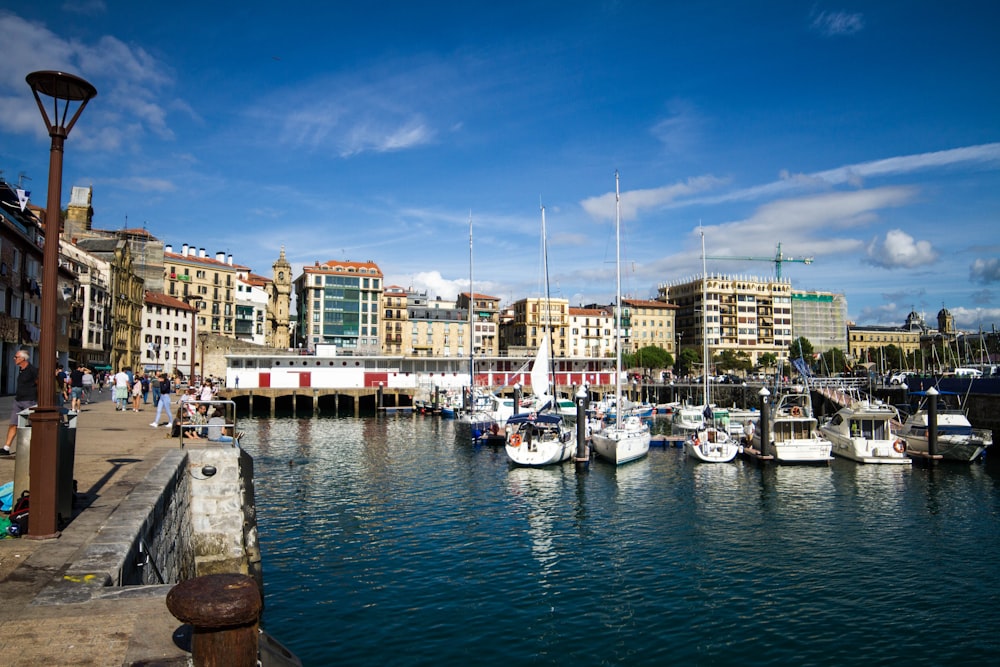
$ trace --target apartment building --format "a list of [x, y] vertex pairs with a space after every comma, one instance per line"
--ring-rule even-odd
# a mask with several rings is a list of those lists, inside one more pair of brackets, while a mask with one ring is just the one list
[[680, 349], [694, 348], [701, 356], [703, 338], [707, 337], [710, 355], [714, 356], [725, 350], [747, 353], [753, 363], [757, 363], [761, 354], [769, 352], [784, 358], [793, 339], [791, 295], [791, 282], [786, 279], [720, 275], [710, 274], [658, 286], [658, 299], [676, 307], [676, 331]]
[[195, 359], [195, 317], [199, 309], [176, 298], [157, 292], [145, 291], [144, 308], [142, 323], [142, 370], [153, 372], [163, 371], [172, 374], [179, 372], [185, 376], [190, 376], [193, 370], [192, 364]]
[[614, 316], [612, 310], [594, 307], [568, 307], [569, 325], [569, 352], [568, 356], [576, 358], [589, 357], [611, 357], [615, 355], [614, 342]]
[[332, 260], [322, 264], [317, 261], [313, 266], [306, 266], [293, 283], [297, 306], [296, 337], [301, 339], [310, 350], [321, 344], [333, 345], [342, 353], [378, 354], [381, 349], [380, 324], [379, 320], [381, 297], [383, 290], [383, 273], [373, 261], [359, 262]]
[[233, 263], [233, 256], [218, 251], [214, 257], [209, 257], [204, 249], [183, 244], [180, 253], [173, 252], [173, 246], [167, 245], [164, 251], [164, 294], [192, 304], [198, 309], [197, 330], [232, 338], [236, 338], [236, 281], [240, 273], [250, 273], [248, 267]]
[[676, 306], [661, 301], [624, 298], [622, 302], [628, 311], [629, 326], [627, 342], [622, 352], [633, 353], [644, 347], [658, 347], [676, 356], [675, 321]]

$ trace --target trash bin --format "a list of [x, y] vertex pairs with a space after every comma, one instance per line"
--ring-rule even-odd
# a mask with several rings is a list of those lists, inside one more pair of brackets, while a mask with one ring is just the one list
[[[68, 423], [59, 426], [56, 453], [56, 508], [62, 523], [68, 522], [72, 517], [75, 490], [74, 486], [75, 446], [78, 413], [71, 411], [67, 413]], [[32, 431], [30, 417], [35, 408], [30, 408], [19, 412], [16, 439], [14, 486], [14, 498], [19, 498], [23, 490], [30, 490], [30, 456]]]

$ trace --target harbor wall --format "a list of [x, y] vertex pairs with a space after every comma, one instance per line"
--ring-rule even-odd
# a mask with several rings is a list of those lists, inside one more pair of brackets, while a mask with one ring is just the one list
[[67, 594], [77, 603], [95, 592], [93, 588], [170, 585], [204, 574], [237, 572], [254, 576], [260, 585], [262, 580], [253, 491], [253, 457], [230, 445], [167, 450], [157, 464], [115, 510], [83, 551], [68, 567], [49, 597]]

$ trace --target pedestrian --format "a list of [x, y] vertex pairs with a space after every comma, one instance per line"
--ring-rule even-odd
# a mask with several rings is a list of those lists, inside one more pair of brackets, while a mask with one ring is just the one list
[[83, 400], [84, 404], [89, 404], [91, 401], [94, 379], [93, 372], [88, 368], [84, 368], [83, 371], [84, 375], [82, 380], [83, 384]]
[[135, 376], [132, 385], [131, 391], [132, 411], [138, 413], [139, 409], [140, 400], [142, 396], [142, 386], [140, 376]]
[[159, 398], [157, 405], [156, 417], [150, 425], [156, 429], [159, 425], [161, 412], [165, 413], [168, 420], [167, 427], [169, 430], [173, 425], [173, 419], [171, 413], [171, 400], [172, 386], [170, 381], [165, 373], [161, 373], [157, 387]]
[[73, 369], [70, 374], [71, 400], [70, 408], [72, 411], [79, 412], [81, 407], [84, 390], [84, 385], [83, 380], [84, 374], [82, 368], [78, 365], [74, 365]]
[[239, 389], [239, 377], [237, 374], [234, 378], [235, 388]]
[[38, 369], [30, 363], [28, 352], [24, 350], [20, 350], [14, 354], [14, 362], [19, 370], [16, 382], [15, 393], [5, 445], [0, 450], [0, 456], [8, 456], [12, 454], [10, 447], [17, 432], [19, 412], [37, 405], [38, 377]]
[[123, 368], [115, 374], [113, 381], [114, 383], [114, 392], [113, 396], [116, 403], [116, 410], [127, 411], [129, 391], [129, 383], [128, 376]]
[[142, 398], [142, 401], [144, 405], [148, 403], [148, 396], [150, 389], [150, 380], [148, 374], [144, 372], [140, 378]]
[[153, 395], [152, 400], [153, 405], [158, 405], [160, 397], [160, 379], [162, 376], [162, 374], [154, 374], [150, 379], [150, 387]]

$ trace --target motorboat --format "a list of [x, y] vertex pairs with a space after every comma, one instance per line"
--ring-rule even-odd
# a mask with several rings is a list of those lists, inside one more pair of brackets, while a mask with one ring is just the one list
[[[973, 428], [958, 400], [958, 395], [952, 392], [934, 390], [938, 396], [938, 403], [936, 411], [936, 424], [937, 436], [935, 453], [948, 460], [971, 462], [980, 457], [993, 442], [991, 430]], [[928, 392], [914, 392], [910, 395], [923, 397], [916, 411], [905, 419], [899, 434], [905, 441], [907, 451], [923, 454], [929, 454], [928, 434], [930, 429], [929, 412], [927, 408]]]
[[893, 422], [898, 422], [898, 414], [895, 408], [881, 401], [868, 398], [855, 397], [848, 405], [840, 409], [820, 427], [820, 431], [831, 442], [833, 455], [864, 463], [908, 464], [912, 461], [906, 454], [906, 442], [897, 432]]
[[780, 394], [775, 405], [771, 411], [770, 419], [765, 428], [763, 423], [753, 429], [748, 439], [753, 449], [764, 456], [773, 456], [778, 463], [807, 463], [828, 462], [831, 458], [832, 443], [822, 435], [818, 428], [817, 420], [814, 415], [809, 390], [798, 387], [792, 387]]

